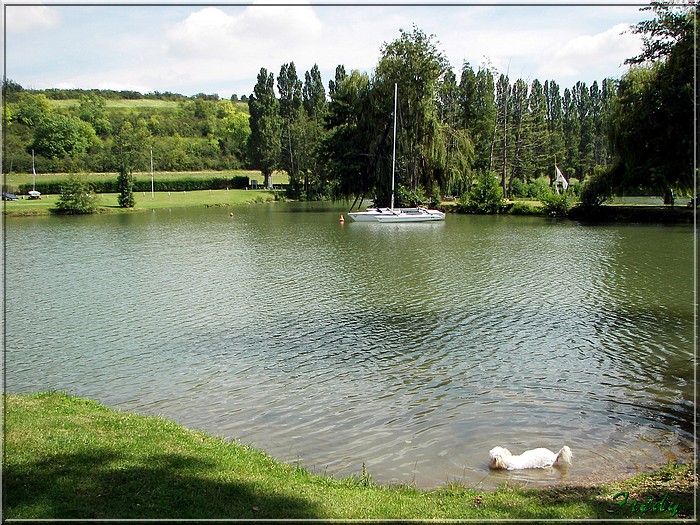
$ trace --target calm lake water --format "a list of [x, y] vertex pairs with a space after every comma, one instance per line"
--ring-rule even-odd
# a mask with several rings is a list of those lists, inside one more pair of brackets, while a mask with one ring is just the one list
[[[693, 384], [693, 233], [692, 226], [596, 225], [536, 218], [449, 215], [443, 223], [403, 224], [339, 223], [339, 206], [288, 203], [232, 208], [188, 209], [83, 217], [8, 218], [6, 224], [6, 390], [12, 394], [59, 389], [132, 412], [157, 415], [260, 448], [277, 458], [334, 475], [360, 474], [363, 462], [375, 480], [430, 487], [454, 480], [490, 488], [508, 478], [540, 484], [609, 479], [692, 456]], [[516, 453], [539, 446], [557, 450], [566, 444], [574, 450], [574, 466], [564, 471], [489, 472], [488, 450], [498, 444]]]

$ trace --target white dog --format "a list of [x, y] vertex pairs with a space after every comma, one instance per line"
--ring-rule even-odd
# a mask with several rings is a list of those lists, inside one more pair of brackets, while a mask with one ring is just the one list
[[516, 456], [512, 455], [508, 449], [501, 447], [495, 447], [489, 451], [490, 458], [489, 467], [493, 469], [499, 469], [514, 470], [536, 468], [544, 468], [554, 466], [558, 466], [564, 463], [571, 464], [573, 454], [568, 446], [564, 446], [557, 454], [545, 448], [539, 448], [527, 451], [520, 455]]

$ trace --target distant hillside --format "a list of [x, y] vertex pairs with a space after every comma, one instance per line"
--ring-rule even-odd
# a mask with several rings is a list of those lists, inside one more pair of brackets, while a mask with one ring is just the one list
[[198, 95], [191, 97], [167, 93], [143, 95], [139, 93], [95, 90], [25, 90], [5, 83], [5, 140], [2, 164], [4, 173], [31, 173], [33, 161], [37, 173], [111, 173], [119, 170], [119, 148], [129, 147], [135, 171], [149, 171], [151, 150], [156, 170], [163, 171], [239, 170], [251, 167], [247, 157], [247, 141], [250, 131], [248, 103], [242, 100], [221, 99], [216, 95]]

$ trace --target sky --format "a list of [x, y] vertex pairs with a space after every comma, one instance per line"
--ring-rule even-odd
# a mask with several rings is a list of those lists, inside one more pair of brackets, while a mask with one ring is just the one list
[[433, 37], [437, 48], [445, 54], [459, 79], [463, 62], [469, 62], [475, 70], [484, 65], [515, 80], [555, 80], [562, 90], [581, 80], [588, 85], [608, 77], [619, 78], [627, 71], [624, 60], [640, 53], [640, 37], [629, 32], [629, 26], [651, 17], [649, 12], [640, 12], [640, 1], [617, 0], [615, 5], [537, 1], [537, 5], [516, 0], [501, 3], [476, 0], [466, 5], [384, 1], [347, 4], [327, 0], [323, 3], [298, 0], [263, 0], [230, 4], [192, 1], [182, 3], [126, 5], [122, 2], [58, 5], [55, 1], [3, 0], [5, 77], [30, 89], [71, 88], [172, 92], [189, 96], [200, 93], [217, 94], [224, 98], [251, 94], [259, 72], [263, 67], [277, 76], [282, 65], [293, 61], [300, 78], [317, 63], [326, 89], [339, 64], [371, 74], [379, 61], [383, 45], [399, 38], [401, 29], [411, 31], [414, 26]]

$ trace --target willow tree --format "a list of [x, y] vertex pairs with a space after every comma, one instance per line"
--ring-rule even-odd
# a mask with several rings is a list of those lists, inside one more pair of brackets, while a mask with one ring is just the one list
[[386, 119], [380, 122], [373, 100], [370, 78], [367, 74], [354, 70], [347, 76], [343, 70], [343, 76], [334, 83], [326, 119], [328, 131], [321, 148], [321, 152], [326, 172], [333, 182], [332, 196], [337, 199], [354, 197], [361, 204], [365, 196], [374, 196], [376, 201], [377, 184], [375, 174], [378, 160], [387, 142], [382, 140], [389, 131]]
[[[387, 116], [392, 113], [394, 83], [398, 84], [398, 110], [399, 120], [397, 134], [397, 178], [413, 191], [421, 185], [431, 193], [440, 174], [446, 157], [446, 136], [440, 121], [437, 101], [438, 87], [449, 66], [444, 53], [438, 49], [434, 35], [427, 35], [414, 26], [412, 31], [401, 30], [399, 39], [382, 46], [380, 61], [376, 69], [374, 88]], [[390, 181], [379, 181], [387, 185]]]
[[643, 35], [643, 53], [627, 62], [636, 65], [620, 80], [617, 95], [611, 102], [609, 125], [609, 135], [615, 162], [609, 173], [609, 187], [618, 192], [628, 188], [640, 187], [665, 194], [665, 202], [673, 202], [673, 191], [692, 192], [694, 175], [694, 141], [695, 123], [693, 114], [694, 102], [694, 70], [696, 66], [697, 48], [695, 36], [699, 8], [656, 3], [651, 7], [657, 16], [652, 20], [636, 24], [634, 31]]

